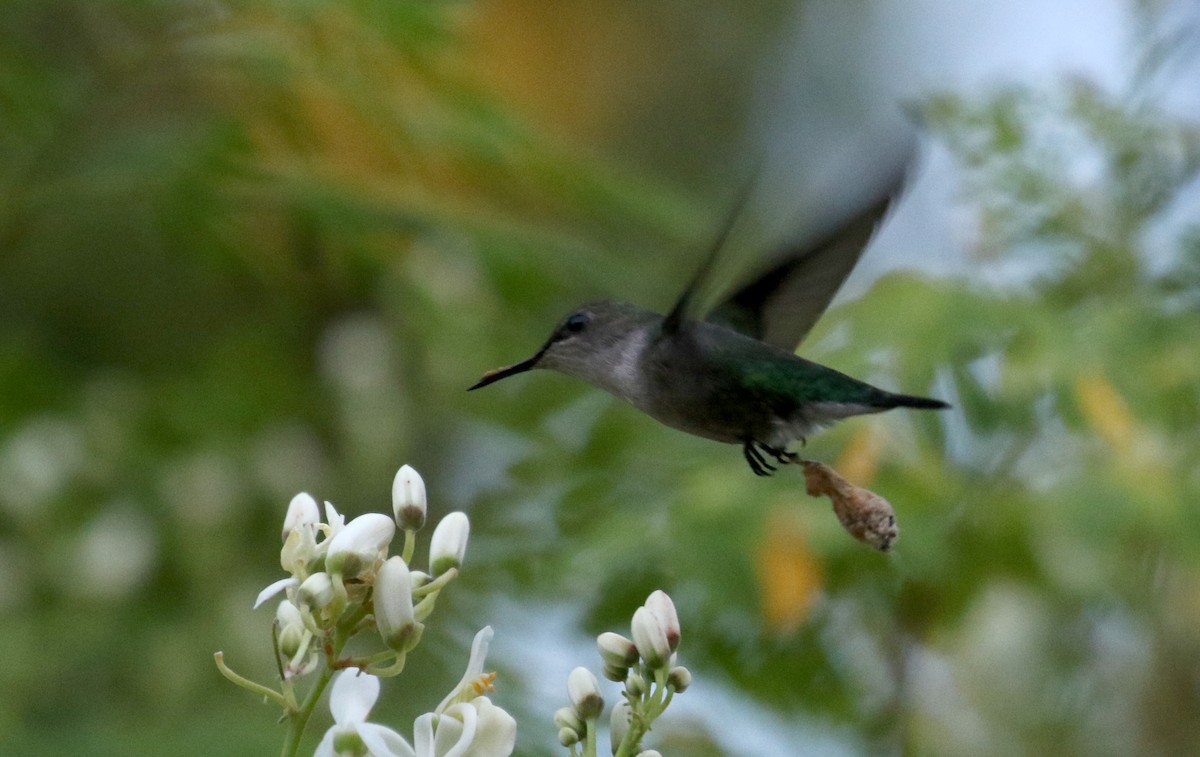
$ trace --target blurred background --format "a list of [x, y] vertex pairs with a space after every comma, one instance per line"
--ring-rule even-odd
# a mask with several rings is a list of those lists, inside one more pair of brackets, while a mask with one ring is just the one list
[[[1045, 754], [1186, 754], [1200, 752], [1200, 222], [1200, 9], [1187, 0], [853, 3], [825, 0], [611, 2], [289, 0], [7, 0], [0, 9], [0, 749], [5, 754], [267, 754], [279, 749], [278, 712], [220, 678], [210, 656], [219, 648], [241, 673], [270, 679], [270, 609], [250, 610], [256, 591], [278, 577], [279, 523], [291, 495], [305, 489], [349, 514], [389, 510], [391, 476], [406, 461], [426, 476], [432, 520], [458, 508], [470, 513], [473, 534], [463, 577], [444, 596], [423, 644], [373, 714], [403, 732], [458, 679], [476, 628], [495, 625], [496, 701], [519, 718], [518, 754], [560, 754], [551, 720], [573, 665], [599, 668], [593, 635], [620, 629], [654, 587], [676, 598], [693, 685], [657, 725], [650, 743], [669, 755]], [[858, 198], [864, 175], [918, 143], [912, 187], [801, 354], [890, 389], [948, 399], [954, 411], [856, 418], [811, 440], [805, 451], [895, 504], [902, 534], [893, 555], [875, 554], [843, 533], [825, 500], [807, 498], [798, 469], [758, 480], [736, 450], [666, 429], [602, 394], [557, 375], [534, 373], [467, 395], [482, 371], [528, 356], [575, 304], [614, 296], [666, 310], [710, 243], [752, 165], [762, 164], [760, 187], [730, 248], [749, 266], [782, 241], [810, 237]]]

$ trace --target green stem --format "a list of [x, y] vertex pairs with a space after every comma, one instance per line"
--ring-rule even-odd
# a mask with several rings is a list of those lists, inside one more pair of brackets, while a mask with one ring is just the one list
[[226, 665], [223, 658], [223, 652], [217, 651], [214, 655], [215, 663], [222, 674], [233, 683], [276, 703], [281, 706], [286, 707], [287, 703], [284, 695], [270, 688], [239, 675]]
[[344, 635], [335, 631], [331, 644], [331, 652], [316, 681], [300, 706], [287, 714], [288, 730], [280, 757], [295, 757], [299, 748], [301, 739], [317, 703], [330, 681], [335, 670], [333, 664], [339, 657], [347, 639]]
[[583, 757], [596, 757], [597, 749], [596, 718], [590, 718], [585, 721], [586, 725], [586, 735], [583, 753]]
[[406, 565], [411, 565], [411, 559], [415, 550], [415, 531], [406, 529], [403, 549], [402, 554], [402, 558]]
[[[372, 656], [371, 661], [364, 665], [358, 666], [374, 675], [381, 677], [393, 677], [400, 674], [405, 667], [407, 654], [403, 653], [397, 653], [389, 650], [388, 652]], [[384, 667], [379, 667], [375, 664], [389, 657], [394, 657], [394, 661], [391, 665]]]
[[447, 584], [459, 575], [458, 568], [451, 568], [437, 578], [422, 586], [414, 589], [412, 592], [414, 599], [425, 596], [430, 593], [439, 591]]

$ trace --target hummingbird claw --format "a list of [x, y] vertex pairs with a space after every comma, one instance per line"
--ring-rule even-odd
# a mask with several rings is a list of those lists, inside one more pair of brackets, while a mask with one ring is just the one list
[[[746, 460], [754, 474], [758, 476], [769, 476], [773, 474], [776, 468], [767, 461], [758, 447], [758, 443], [753, 440], [748, 440], [743, 445], [743, 453]], [[764, 449], [771, 450], [764, 446]]]
[[[761, 476], [768, 476], [774, 473], [778, 465], [795, 463], [800, 459], [798, 454], [783, 448], [776, 448], [751, 439], [743, 443], [743, 453], [750, 467], [755, 474]], [[773, 457], [776, 463], [775, 465], [768, 462], [766, 455]]]

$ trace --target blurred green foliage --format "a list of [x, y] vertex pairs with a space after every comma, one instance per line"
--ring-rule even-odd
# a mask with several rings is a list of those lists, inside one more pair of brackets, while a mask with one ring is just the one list
[[[938, 97], [925, 110], [932, 132], [959, 157], [981, 217], [976, 276], [951, 280], [893, 274], [824, 319], [804, 354], [885, 386], [946, 397], [953, 414], [895, 414], [846, 423], [814, 440], [805, 454], [831, 463], [895, 503], [903, 534], [894, 556], [875, 555], [848, 538], [792, 470], [759, 482], [733, 450], [661, 428], [627, 408], [559, 378], [537, 375], [468, 397], [462, 390], [483, 370], [528, 354], [561, 311], [583, 299], [614, 295], [666, 307], [713, 217], [699, 200], [639, 180], [532, 131], [483, 94], [462, 59], [458, 33], [472, 8], [449, 2], [79, 2], [12, 0], [0, 9], [0, 303], [0, 631], [0, 752], [22, 753], [262, 754], [278, 747], [272, 712], [222, 680], [210, 661], [217, 648], [239, 669], [269, 678], [269, 612], [248, 610], [256, 590], [278, 576], [275, 535], [289, 496], [306, 489], [351, 513], [386, 509], [390, 475], [406, 461], [426, 475], [433, 517], [462, 507], [474, 521], [466, 570], [428, 642], [374, 714], [402, 730], [455, 680], [480, 618], [519, 638], [541, 612], [569, 612], [587, 633], [621, 628], [651, 589], [666, 588], [679, 606], [694, 692], [727, 683], [742, 700], [856, 752], [1182, 754], [1200, 747], [1200, 313], [1200, 228], [1157, 230], [1200, 167], [1198, 130], [1144, 104], [1132, 106], [1081, 84], [1048, 93], [1014, 88], [983, 98]], [[521, 753], [549, 753], [555, 702], [535, 696], [537, 671], [497, 657], [500, 703], [519, 715]], [[719, 754], [720, 721], [693, 722], [670, 712], [658, 732], [664, 753]], [[1016, 260], [1040, 275], [996, 284], [995, 270]]]

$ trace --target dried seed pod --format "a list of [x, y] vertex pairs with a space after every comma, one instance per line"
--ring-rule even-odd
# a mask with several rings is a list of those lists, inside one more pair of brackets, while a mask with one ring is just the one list
[[847, 532], [861, 542], [883, 552], [889, 551], [897, 539], [899, 531], [893, 508], [887, 500], [871, 491], [851, 484], [830, 467], [819, 462], [804, 460], [802, 464], [805, 476], [807, 493], [811, 496], [828, 495], [832, 501], [834, 512]]

